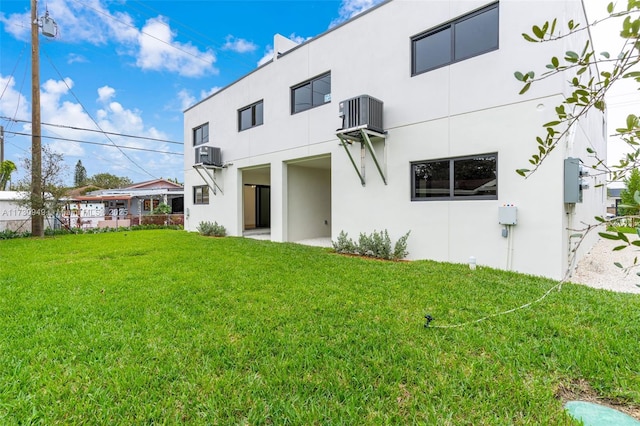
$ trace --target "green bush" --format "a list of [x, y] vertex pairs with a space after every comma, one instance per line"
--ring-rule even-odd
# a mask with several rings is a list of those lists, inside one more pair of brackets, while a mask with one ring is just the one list
[[226, 229], [224, 226], [220, 225], [216, 222], [210, 223], [212, 222], [200, 222], [196, 230], [202, 235], [207, 236], [211, 236], [222, 237], [226, 236]]
[[352, 254], [389, 260], [397, 260], [405, 258], [408, 254], [407, 248], [407, 241], [410, 231], [401, 237], [395, 244], [392, 251], [391, 240], [386, 229], [380, 232], [374, 231], [370, 236], [361, 232], [357, 243], [348, 238], [348, 234], [343, 231], [339, 234], [336, 242], [332, 242], [333, 248], [337, 253], [346, 254]]

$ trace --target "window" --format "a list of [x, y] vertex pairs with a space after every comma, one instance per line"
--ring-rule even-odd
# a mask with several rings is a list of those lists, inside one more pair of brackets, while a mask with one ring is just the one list
[[193, 145], [195, 146], [203, 144], [209, 142], [209, 127], [208, 123], [207, 123], [193, 129]]
[[207, 186], [196, 186], [194, 187], [193, 188], [193, 199], [194, 204], [209, 204], [209, 187]]
[[238, 127], [239, 131], [245, 130], [253, 127], [258, 126], [263, 124], [263, 100], [255, 103], [238, 111]]
[[291, 88], [291, 113], [293, 114], [304, 111], [317, 106], [322, 105], [331, 101], [331, 74], [330, 72], [310, 80]]
[[412, 76], [452, 63], [467, 59], [494, 50], [498, 49], [499, 16], [498, 9], [498, 2], [485, 8], [459, 18], [451, 22], [412, 38]]
[[441, 199], [497, 199], [497, 153], [465, 157], [416, 162], [411, 164], [412, 174], [412, 201]]

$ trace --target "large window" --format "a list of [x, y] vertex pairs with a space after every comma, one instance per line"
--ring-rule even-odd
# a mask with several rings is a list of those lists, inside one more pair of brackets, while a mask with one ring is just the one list
[[194, 187], [193, 188], [193, 203], [196, 204], [209, 204], [209, 187], [207, 186], [196, 186]]
[[245, 130], [253, 127], [258, 126], [263, 124], [263, 102], [262, 100], [251, 105], [241, 109], [238, 112], [238, 127], [239, 131]]
[[203, 144], [209, 142], [209, 124], [207, 123], [193, 129], [193, 145], [195, 146]]
[[499, 17], [498, 3], [489, 6], [459, 18], [446, 24], [411, 38], [412, 48], [412, 76], [455, 62], [498, 49]]
[[412, 201], [422, 200], [463, 199], [497, 199], [497, 153], [429, 161], [423, 161], [411, 163], [412, 175]]
[[331, 72], [327, 73], [305, 82], [291, 88], [291, 113], [294, 114], [327, 103], [331, 102]]

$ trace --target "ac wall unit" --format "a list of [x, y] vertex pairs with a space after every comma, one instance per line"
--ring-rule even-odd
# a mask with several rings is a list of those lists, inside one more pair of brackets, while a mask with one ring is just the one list
[[220, 167], [222, 167], [222, 160], [221, 149], [218, 147], [202, 146], [196, 148], [195, 153], [195, 163], [201, 163], [205, 165], [210, 165]]
[[381, 133], [383, 133], [383, 102], [368, 95], [362, 95], [349, 99], [345, 100], [339, 103], [339, 114], [343, 121], [342, 126], [342, 130], [366, 125], [368, 129]]

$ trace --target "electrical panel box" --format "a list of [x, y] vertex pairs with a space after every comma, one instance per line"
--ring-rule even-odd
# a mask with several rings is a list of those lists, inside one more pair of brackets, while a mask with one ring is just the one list
[[516, 206], [512, 205], [505, 205], [499, 207], [499, 224], [506, 225], [517, 225], [517, 210]]
[[583, 190], [589, 189], [589, 183], [583, 178], [589, 175], [587, 168], [579, 163], [582, 161], [578, 158], [569, 157], [564, 160], [564, 203], [581, 203], [583, 199]]

